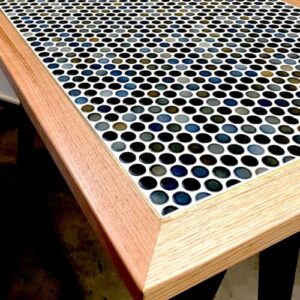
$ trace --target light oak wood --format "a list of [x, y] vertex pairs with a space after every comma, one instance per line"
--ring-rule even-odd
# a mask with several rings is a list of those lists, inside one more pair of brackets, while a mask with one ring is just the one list
[[295, 6], [300, 7], [300, 0], [285, 0], [282, 2], [285, 2], [289, 4], [291, 4]]
[[162, 221], [162, 225], [145, 285], [145, 291], [146, 299], [166, 299], [194, 285], [258, 252], [300, 230], [300, 160], [259, 177], [245, 184], [241, 185], [213, 198], [174, 214]]
[[45, 68], [2, 13], [0, 13], [0, 58], [12, 82], [23, 105], [61, 171], [98, 236], [105, 242], [135, 299], [166, 299], [176, 294], [300, 230], [300, 161], [294, 162], [282, 168], [236, 187], [209, 200], [201, 202], [185, 210], [173, 213], [170, 217], [160, 220], [131, 180], [75, 108], [64, 93], [54, 81]]
[[91, 130], [89, 126], [50, 75], [6, 18], [2, 12], [0, 18], [0, 58], [5, 70], [10, 77], [21, 102], [69, 185], [79, 203], [98, 234], [105, 242], [128, 284], [136, 298], [140, 298], [146, 276], [160, 226], [159, 220], [134, 184], [116, 162], [100, 140]]

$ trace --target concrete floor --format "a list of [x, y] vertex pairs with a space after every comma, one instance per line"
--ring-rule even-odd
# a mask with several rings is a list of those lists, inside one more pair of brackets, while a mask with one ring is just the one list
[[[215, 300], [257, 300], [257, 292], [258, 284], [257, 280], [258, 276], [258, 256], [254, 256], [229, 269], [215, 298]], [[299, 259], [294, 289], [293, 292], [293, 300], [300, 300], [300, 259]]]
[[[60, 254], [64, 257], [77, 277], [79, 288], [82, 292], [84, 300], [126, 300], [131, 298], [117, 274], [105, 252], [101, 247], [80, 209], [57, 170], [53, 167], [50, 171], [46, 206], [50, 217], [52, 228], [58, 237]], [[48, 249], [35, 247], [41, 242], [32, 234], [27, 244], [27, 250], [19, 253], [19, 263], [13, 270], [9, 286], [8, 300], [70, 300], [63, 297], [63, 290], [64, 278], [55, 273], [46, 261]], [[3, 205], [0, 217], [0, 224], [2, 240], [0, 254], [3, 262], [11, 250], [7, 245], [14, 220], [13, 192], [15, 188], [15, 178], [16, 172], [15, 168], [17, 123], [17, 108], [8, 109], [0, 106], [0, 197]], [[235, 266], [228, 271], [215, 299], [216, 300], [252, 300], [257, 299], [257, 287], [258, 261], [256, 255]], [[293, 300], [300, 300], [300, 263], [298, 269]], [[1, 268], [0, 282], [5, 282], [5, 268]], [[44, 159], [49, 159], [46, 154]], [[40, 155], [39, 149], [36, 155]], [[0, 294], [0, 300], [4, 299]], [[0, 293], [2, 288], [0, 284]]]

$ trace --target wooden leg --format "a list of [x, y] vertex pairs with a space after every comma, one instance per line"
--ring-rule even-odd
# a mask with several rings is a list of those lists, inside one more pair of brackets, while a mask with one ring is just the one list
[[218, 289], [225, 275], [226, 271], [224, 271], [191, 288], [188, 290], [172, 298], [172, 300], [212, 300], [217, 292]]
[[260, 253], [259, 262], [259, 285], [258, 300], [270, 300], [274, 299], [287, 300], [291, 300], [295, 276], [300, 243], [300, 233], [298, 233], [274, 245]]
[[[53, 229], [53, 225], [47, 209], [47, 172], [49, 168], [47, 164], [53, 162], [49, 159], [44, 159], [45, 155], [39, 157], [34, 151], [34, 146], [35, 130], [31, 122], [21, 106], [20, 113], [18, 144], [17, 173], [18, 201], [16, 206], [18, 218], [17, 223], [16, 233], [19, 237], [18, 252], [18, 258], [23, 251], [33, 251], [37, 253], [38, 257], [48, 272], [50, 272], [58, 278], [62, 284], [62, 299], [69, 299], [76, 300], [83, 299], [82, 292], [76, 276], [68, 262], [63, 256], [58, 238]], [[45, 156], [49, 157], [48, 152]]]

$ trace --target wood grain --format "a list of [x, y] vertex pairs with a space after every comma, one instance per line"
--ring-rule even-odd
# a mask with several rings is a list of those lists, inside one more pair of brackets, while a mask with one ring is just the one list
[[161, 229], [145, 285], [145, 299], [166, 299], [188, 288], [237, 263], [300, 230], [300, 161], [298, 160], [290, 164], [239, 186], [213, 198], [174, 214], [164, 220]]
[[144, 283], [160, 226], [159, 220], [134, 184], [120, 167], [86, 122], [56, 83], [6, 18], [1, 11], [0, 16], [0, 56], [2, 64], [9, 75], [21, 102], [69, 185], [77, 200], [99, 236], [104, 239], [108, 248], [136, 298], [141, 298]]
[[178, 293], [282, 239], [300, 230], [300, 162], [298, 161], [239, 186], [219, 195], [208, 201], [204, 201], [185, 210], [173, 213], [170, 217], [160, 220], [126, 174], [75, 108], [2, 13], [0, 13], [0, 57], [16, 88], [17, 93], [23, 105], [76, 197], [84, 212], [100, 238], [104, 240], [119, 269], [136, 299], [166, 299]]
[[289, 4], [291, 4], [295, 6], [300, 7], [300, 0], [283, 0], [283, 2], [285, 2]]

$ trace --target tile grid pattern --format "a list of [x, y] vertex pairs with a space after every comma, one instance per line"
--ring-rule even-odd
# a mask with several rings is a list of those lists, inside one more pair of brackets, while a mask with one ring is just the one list
[[0, 0], [0, 7], [68, 95], [71, 100], [141, 189], [154, 207], [162, 216], [222, 192], [236, 184], [251, 179], [264, 172], [280, 166], [300, 156], [300, 93], [299, 89], [300, 79], [300, 10], [276, 0], [249, 1], [245, 0], [198, 1], [170, 0], [161, 1], [57, 0]]

